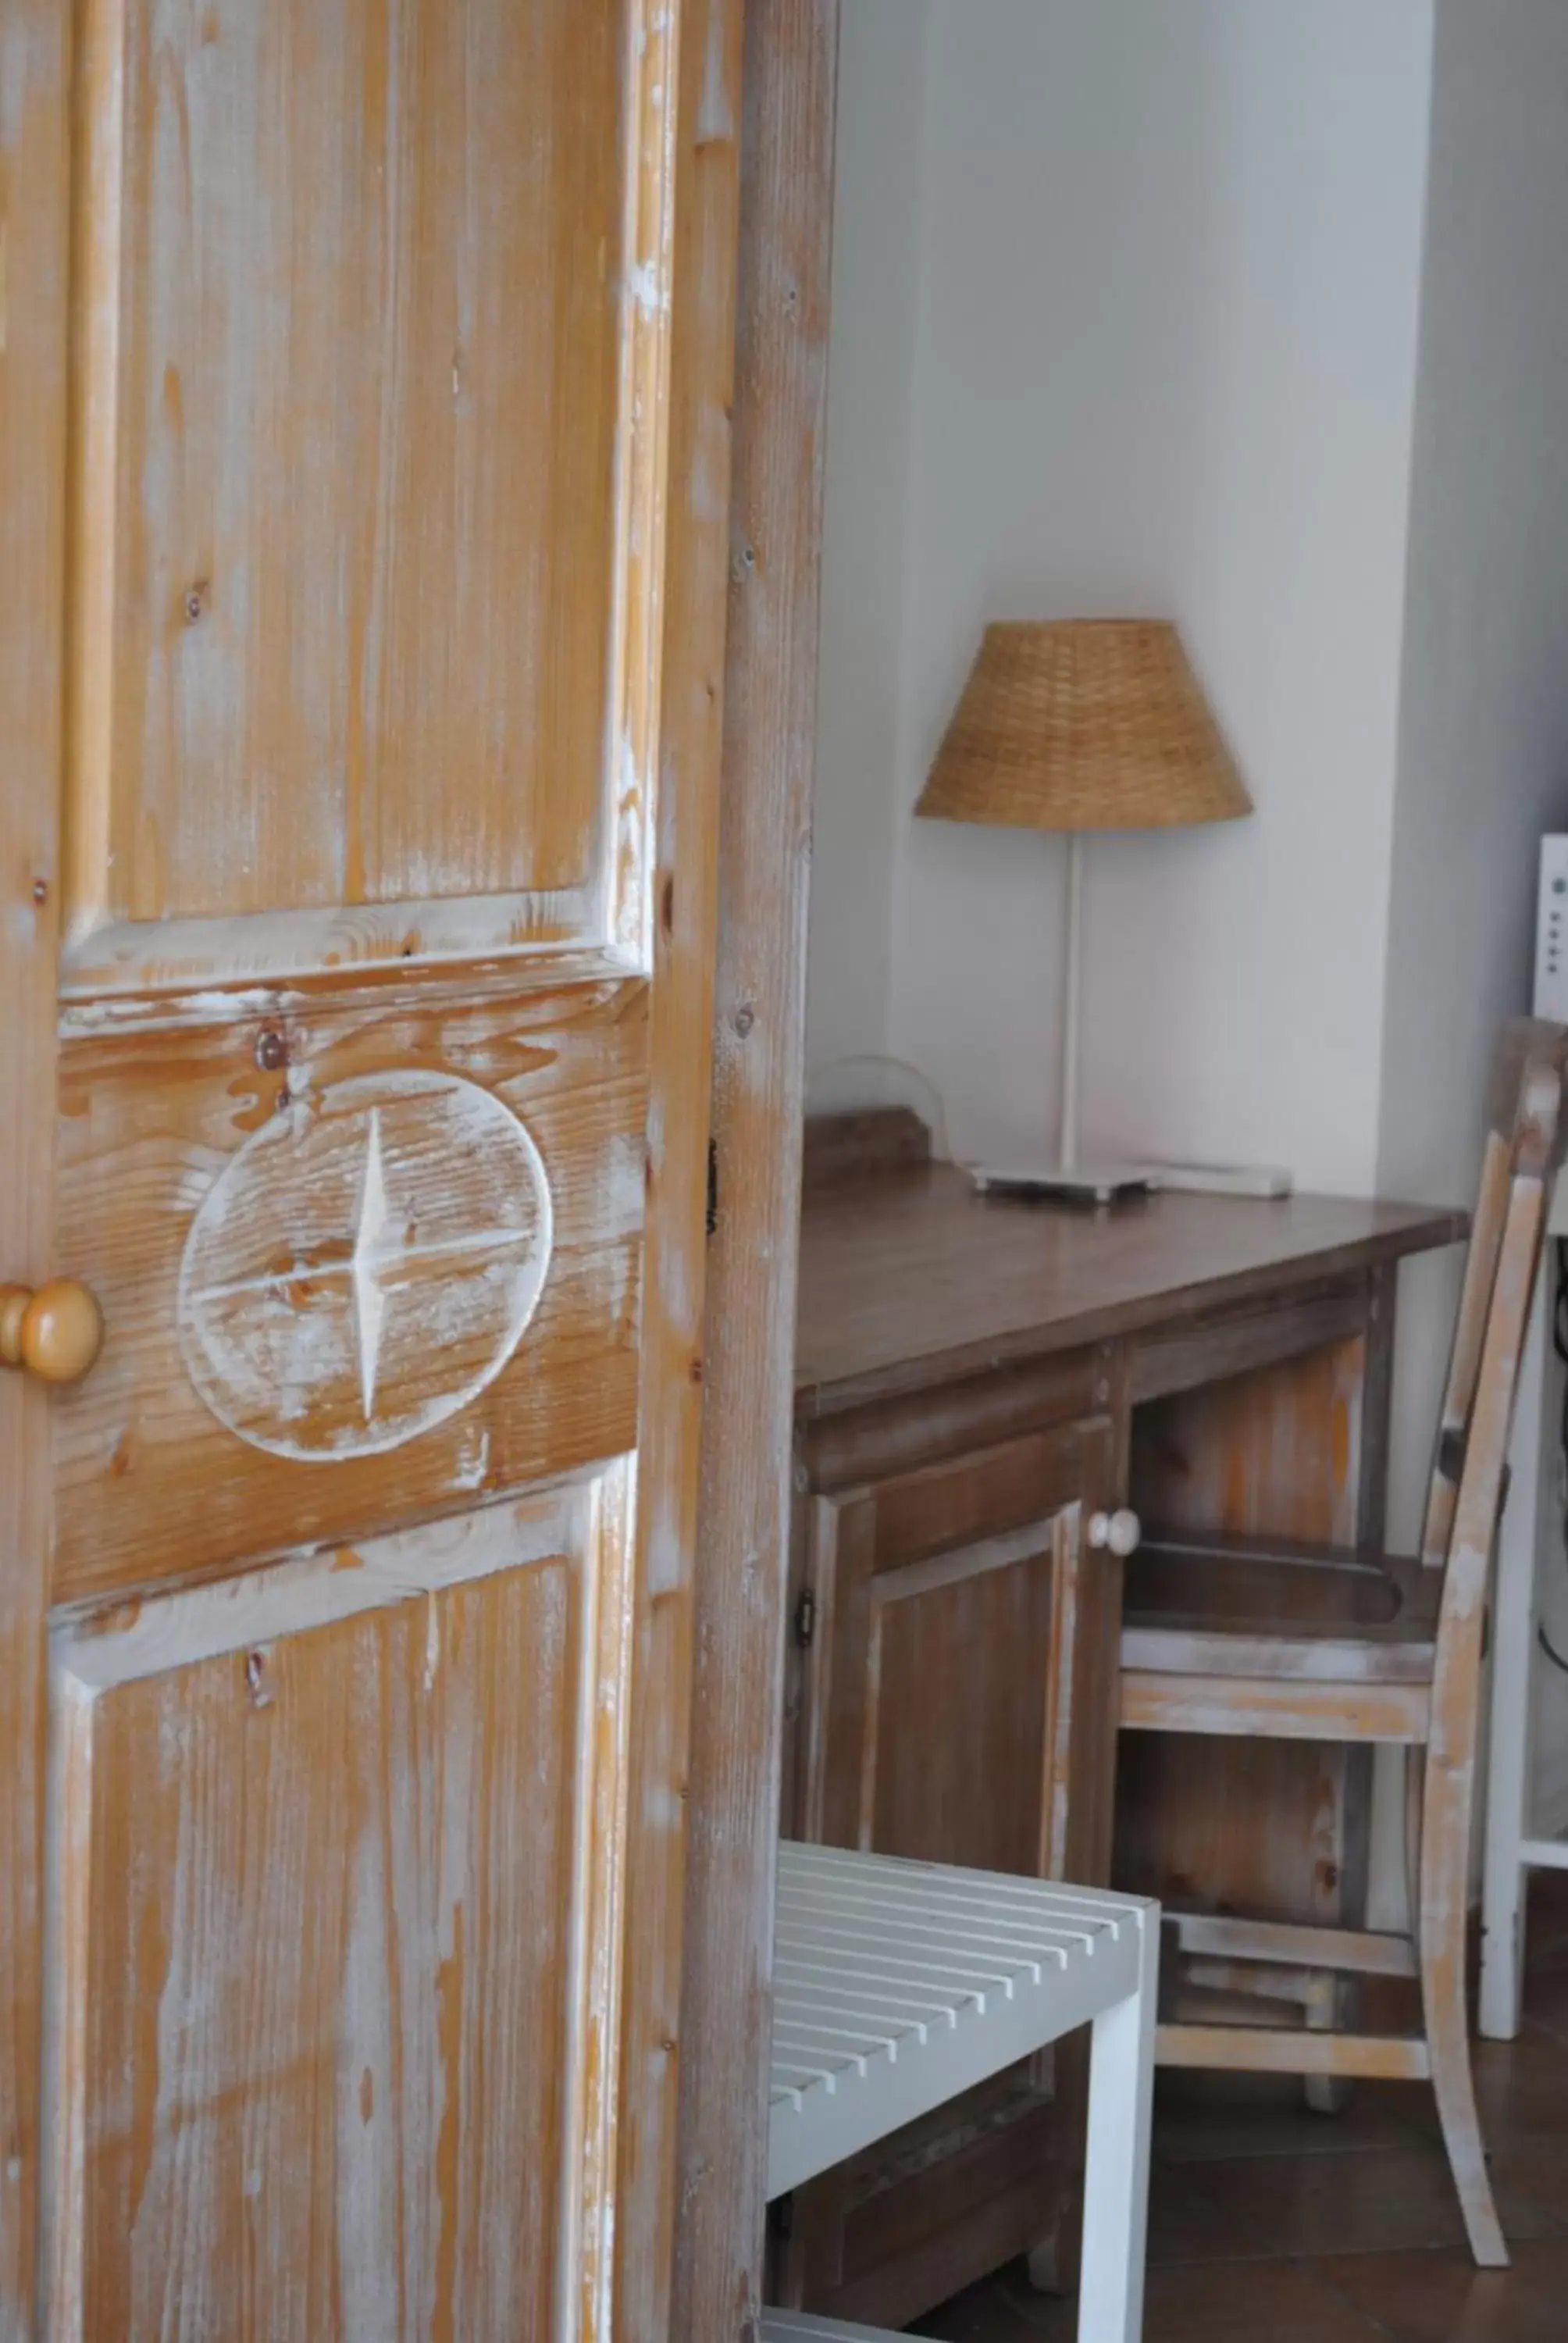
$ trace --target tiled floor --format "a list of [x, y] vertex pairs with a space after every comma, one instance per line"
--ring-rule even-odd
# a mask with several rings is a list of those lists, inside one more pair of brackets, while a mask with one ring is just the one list
[[[1568, 1877], [1538, 1880], [1532, 1905], [1526, 2026], [1517, 2044], [1476, 2046], [1477, 2087], [1503, 2223], [1515, 2254], [1510, 2272], [1478, 2274], [1468, 2258], [1428, 2092], [1419, 2087], [1363, 2086], [1342, 2117], [1314, 2117], [1301, 2104], [1297, 2087], [1271, 2079], [1164, 2077], [1156, 2103], [1146, 2343], [1538, 2343], [1568, 2339]], [[1020, 2264], [916, 2323], [920, 2333], [953, 2343], [1071, 2343], [1073, 2307], [1032, 2293]]]

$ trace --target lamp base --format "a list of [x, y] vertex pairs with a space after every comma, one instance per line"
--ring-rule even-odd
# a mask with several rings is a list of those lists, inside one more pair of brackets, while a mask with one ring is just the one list
[[1157, 1172], [1146, 1166], [1090, 1163], [1043, 1169], [993, 1165], [972, 1165], [968, 1168], [976, 1189], [980, 1193], [1066, 1202], [1083, 1206], [1105, 1206], [1150, 1192], [1160, 1184]]

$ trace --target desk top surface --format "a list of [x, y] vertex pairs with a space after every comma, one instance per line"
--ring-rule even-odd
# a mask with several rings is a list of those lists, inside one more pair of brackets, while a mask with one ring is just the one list
[[807, 1414], [891, 1395], [949, 1377], [1128, 1334], [1229, 1304], [1261, 1300], [1460, 1240], [1468, 1224], [1462, 1212], [1310, 1195], [1277, 1201], [1168, 1194], [1093, 1213], [1058, 1204], [977, 1195], [961, 1170], [934, 1163], [808, 1196], [803, 1212], [797, 1343], [797, 1406]]

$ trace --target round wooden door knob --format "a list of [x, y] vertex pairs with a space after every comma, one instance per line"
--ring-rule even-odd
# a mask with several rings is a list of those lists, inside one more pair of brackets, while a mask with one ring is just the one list
[[1088, 1541], [1091, 1550], [1110, 1552], [1120, 1558], [1128, 1558], [1138, 1550], [1141, 1538], [1141, 1525], [1137, 1514], [1127, 1508], [1111, 1513], [1096, 1513], [1091, 1518], [1088, 1530]]
[[85, 1376], [98, 1356], [104, 1335], [104, 1322], [97, 1300], [85, 1285], [70, 1278], [55, 1278], [35, 1290], [17, 1284], [0, 1285], [0, 1364], [23, 1368], [45, 1383], [68, 1384]]

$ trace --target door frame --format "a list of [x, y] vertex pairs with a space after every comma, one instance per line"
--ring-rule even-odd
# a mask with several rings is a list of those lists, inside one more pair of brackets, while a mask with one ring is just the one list
[[[0, 1109], [8, 1120], [7, 1161], [18, 1177], [0, 1182], [0, 1278], [38, 1283], [55, 1265], [55, 1083], [60, 880], [60, 777], [64, 742], [64, 627], [68, 321], [68, 207], [71, 10], [58, 0], [10, 0], [5, 57], [11, 78], [0, 113], [0, 234], [7, 248], [5, 337], [0, 368]], [[25, 2333], [35, 2297], [41, 2177], [31, 2145], [39, 2137], [46, 1704], [45, 1574], [36, 1563], [52, 1541], [53, 1502], [45, 1393], [29, 1376], [11, 1375], [0, 1413], [0, 1773], [7, 1782], [0, 1815], [0, 2083], [11, 2086], [0, 2101], [0, 2334]]]
[[695, 1693], [690, 1746], [676, 2263], [671, 2333], [697, 2343], [752, 2343], [762, 2308], [769, 2020], [791, 1498], [795, 1317], [803, 1108], [806, 951], [815, 739], [840, 0], [745, 0], [739, 273], [730, 522], [732, 545], [720, 819], [719, 917], [712, 1118], [717, 1202], [707, 1278], [701, 1481], [694, 1584]]

